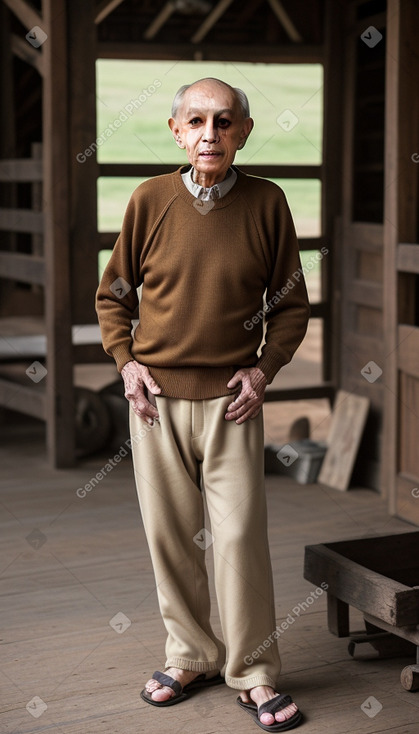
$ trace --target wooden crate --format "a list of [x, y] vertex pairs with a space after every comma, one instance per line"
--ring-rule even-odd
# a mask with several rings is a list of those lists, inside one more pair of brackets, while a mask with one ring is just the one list
[[[366, 622], [409, 641], [415, 645], [417, 650], [417, 660], [419, 664], [419, 532], [359, 539], [305, 546], [304, 578], [319, 585], [327, 583], [329, 631], [338, 636], [349, 636], [349, 605], [363, 611]], [[406, 667], [402, 673], [402, 683], [407, 690], [419, 690], [419, 665]]]

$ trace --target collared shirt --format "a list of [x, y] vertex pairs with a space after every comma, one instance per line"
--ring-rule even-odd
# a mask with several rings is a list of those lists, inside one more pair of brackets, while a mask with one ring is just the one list
[[183, 182], [192, 195], [204, 201], [221, 198], [227, 194], [232, 188], [236, 182], [237, 178], [236, 172], [230, 167], [227, 172], [225, 179], [221, 182], [216, 184], [209, 188], [205, 188], [194, 182], [193, 178], [194, 170], [193, 166], [191, 169], [182, 175]]

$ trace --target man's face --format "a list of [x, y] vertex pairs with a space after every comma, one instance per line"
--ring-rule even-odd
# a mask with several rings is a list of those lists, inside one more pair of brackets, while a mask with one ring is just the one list
[[229, 87], [210, 81], [195, 83], [186, 91], [175, 119], [170, 118], [169, 124], [179, 148], [186, 149], [188, 159], [197, 172], [198, 182], [207, 187], [223, 180], [234, 159], [237, 149], [243, 146], [253, 126], [253, 119], [243, 117], [242, 110], [234, 93]]

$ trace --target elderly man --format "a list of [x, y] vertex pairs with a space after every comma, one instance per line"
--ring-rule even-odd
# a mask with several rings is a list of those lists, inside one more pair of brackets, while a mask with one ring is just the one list
[[[167, 632], [165, 672], [155, 671], [142, 692], [143, 699], [154, 706], [173, 705], [185, 699], [191, 689], [223, 682], [240, 692], [237, 701], [264, 730], [279, 731], [297, 726], [303, 717], [290, 697], [278, 693], [280, 662], [274, 631], [276, 627], [272, 574], [267, 537], [267, 520], [263, 467], [263, 422], [261, 410], [265, 389], [282, 366], [289, 362], [305, 334], [309, 309], [292, 219], [282, 190], [272, 182], [246, 175], [232, 165], [236, 151], [244, 146], [253, 126], [245, 93], [219, 80], [207, 78], [181, 88], [175, 98], [169, 125], [178, 147], [186, 150], [189, 165], [141, 184], [132, 194], [119, 237], [97, 293], [97, 308], [105, 350], [114, 357], [125, 384], [125, 394], [130, 403], [130, 426], [133, 439], [142, 431], [142, 440], [133, 443], [133, 460], [139, 502], [155, 575], [160, 610]], [[215, 584], [223, 641], [215, 635], [210, 623], [210, 598], [204, 551], [213, 545]], [[131, 320], [138, 304], [137, 288], [142, 284], [140, 320], [133, 334]], [[204, 526], [204, 497], [211, 524], [211, 533]], [[263, 318], [263, 311], [267, 327], [263, 347]], [[144, 421], [151, 425], [145, 434]]]

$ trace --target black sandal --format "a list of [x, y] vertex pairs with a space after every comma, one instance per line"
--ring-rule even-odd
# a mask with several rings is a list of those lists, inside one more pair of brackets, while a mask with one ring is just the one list
[[274, 717], [275, 714], [293, 703], [292, 696], [280, 694], [274, 698], [266, 702], [259, 707], [254, 703], [245, 703], [240, 696], [237, 699], [238, 705], [252, 717], [257, 725], [265, 731], [278, 732], [289, 730], [298, 726], [301, 722], [303, 717], [300, 711], [298, 711], [286, 721], [280, 722], [276, 722], [271, 725], [265, 725], [260, 720], [260, 716], [264, 713], [271, 713]]
[[152, 698], [152, 694], [145, 689], [142, 690], [140, 694], [143, 700], [150, 704], [158, 707], [162, 707], [174, 705], [188, 698], [189, 692], [197, 689], [225, 683], [225, 679], [218, 673], [208, 679], [205, 672], [201, 674], [183, 688], [179, 682], [171, 677], [159, 671], [155, 671], [152, 676], [152, 679], [156, 680], [163, 686], [168, 686], [173, 690], [175, 695], [164, 701], [157, 701]]

